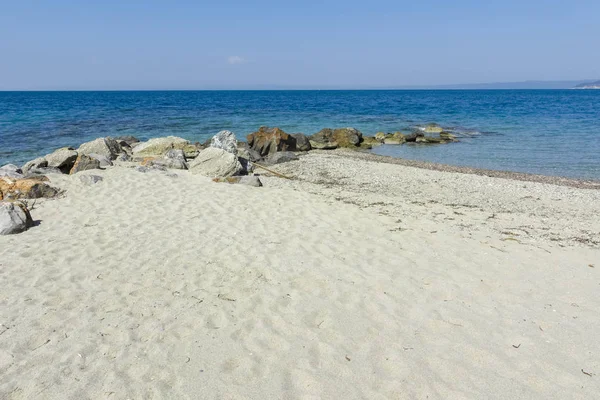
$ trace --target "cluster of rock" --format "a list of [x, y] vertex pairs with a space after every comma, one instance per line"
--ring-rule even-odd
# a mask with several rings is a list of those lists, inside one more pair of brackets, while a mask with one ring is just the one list
[[[0, 168], [0, 220], [2, 224], [0, 232], [16, 233], [28, 228], [31, 218], [26, 204], [20, 201], [24, 199], [53, 198], [61, 192], [48, 184], [47, 174], [57, 173], [74, 175], [81, 172], [109, 167], [115, 162], [138, 162], [137, 170], [141, 172], [173, 169], [184, 170], [211, 178], [215, 181], [261, 187], [260, 177], [252, 174], [256, 166], [271, 165], [298, 159], [298, 153], [315, 149], [326, 150], [340, 148], [369, 149], [373, 146], [383, 144], [424, 143], [444, 143], [455, 141], [455, 137], [433, 123], [422, 129], [408, 134], [400, 133], [377, 133], [374, 137], [363, 136], [361, 132], [353, 128], [324, 129], [310, 136], [299, 133], [288, 134], [279, 128], [262, 127], [247, 136], [247, 142], [238, 142], [235, 134], [229, 131], [221, 131], [204, 144], [196, 143], [174, 136], [156, 138], [143, 142], [132, 136], [99, 138], [81, 145], [76, 149], [69, 147], [61, 148], [47, 155], [25, 163], [21, 168], [11, 164]], [[79, 179], [85, 184], [94, 184], [102, 180], [101, 176], [82, 174]]]

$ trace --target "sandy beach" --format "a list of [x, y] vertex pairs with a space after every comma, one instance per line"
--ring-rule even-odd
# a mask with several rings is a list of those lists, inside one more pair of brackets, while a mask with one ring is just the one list
[[88, 187], [76, 175], [49, 175], [51, 184], [65, 191], [59, 198], [38, 200], [31, 212], [36, 225], [22, 234], [0, 237], [0, 399], [594, 399], [600, 392], [600, 295], [600, 191], [595, 185], [559, 180], [546, 182], [449, 170], [415, 168], [353, 151], [313, 151], [294, 161], [272, 167], [290, 180], [264, 173], [261, 188], [221, 183], [184, 171], [152, 171], [141, 173], [128, 164], [79, 173], [103, 176], [103, 181]]

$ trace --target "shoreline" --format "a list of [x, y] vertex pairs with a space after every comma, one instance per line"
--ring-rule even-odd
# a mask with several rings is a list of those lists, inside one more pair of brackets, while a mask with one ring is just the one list
[[334, 152], [349, 154], [355, 153], [357, 158], [369, 161], [408, 166], [411, 167], [436, 171], [451, 172], [483, 176], [528, 182], [533, 182], [584, 189], [600, 190], [600, 180], [570, 178], [566, 177], [525, 173], [506, 170], [493, 170], [471, 167], [459, 166], [418, 160], [414, 160], [374, 154], [367, 151], [358, 151], [342, 149], [336, 149]]

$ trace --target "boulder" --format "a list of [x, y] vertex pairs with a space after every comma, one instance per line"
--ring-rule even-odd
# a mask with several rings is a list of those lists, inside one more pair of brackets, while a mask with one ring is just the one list
[[137, 138], [133, 136], [129, 135], [124, 135], [126, 136], [119, 136], [114, 138], [121, 146], [125, 145], [130, 147], [133, 145], [132, 144], [140, 142], [141, 141]]
[[167, 169], [177, 169], [186, 170], [188, 169], [188, 165], [186, 161], [182, 159], [172, 158], [157, 158], [146, 163], [143, 165], [150, 166], [156, 166], [163, 167]]
[[448, 132], [444, 132], [446, 131], [440, 133], [440, 137], [447, 140], [452, 141], [457, 141], [456, 136]]
[[40, 178], [36, 179], [31, 178], [14, 180], [5, 178], [0, 178], [0, 200], [14, 199], [12, 200], [21, 199], [33, 199], [45, 197], [50, 198], [55, 197], [60, 192], [56, 189], [43, 182], [43, 179]]
[[86, 174], [84, 175], [80, 175], [79, 178], [82, 183], [89, 186], [100, 182], [103, 181], [103, 177], [95, 175], [90, 175]]
[[[103, 155], [93, 153], [89, 153], [88, 156], [98, 161], [101, 168], [112, 166], [113, 166], [112, 160]], [[125, 154], [126, 153], [121, 153], [115, 158], [117, 159], [121, 154]]]
[[402, 144], [406, 142], [406, 136], [400, 132], [394, 132], [394, 133], [386, 135], [384, 141], [385, 144]]
[[63, 174], [63, 172], [59, 169], [55, 167], [42, 167], [40, 168], [36, 168], [30, 169], [25, 175], [24, 173], [24, 178], [36, 178], [41, 176], [45, 177], [45, 175], [52, 174]]
[[78, 156], [78, 152], [69, 147], [65, 147], [57, 150], [50, 154], [45, 156], [45, 158], [48, 162], [47, 166], [56, 168], [60, 169], [63, 174], [68, 174], [72, 168]]
[[70, 172], [71, 175], [82, 171], [100, 168], [100, 161], [84, 154], [80, 154], [77, 158]]
[[132, 151], [134, 156], [138, 157], [153, 156], [161, 156], [171, 149], [184, 149], [190, 145], [190, 142], [182, 138], [171, 136], [158, 138], [151, 139], [134, 147]]
[[412, 133], [403, 135], [406, 142], [416, 142], [417, 137], [419, 137], [419, 133], [413, 132]]
[[95, 154], [104, 156], [111, 160], [117, 159], [118, 154], [122, 152], [122, 148], [120, 144], [114, 139], [110, 137], [104, 138], [98, 138], [90, 142], [84, 143], [78, 148], [77, 153], [86, 155]]
[[386, 135], [384, 132], [377, 132], [374, 137], [377, 140], [382, 143], [384, 142]]
[[319, 149], [334, 149], [338, 147], [344, 147], [351, 148], [359, 146], [362, 140], [362, 133], [354, 128], [348, 128], [332, 129], [326, 128], [311, 136], [310, 139], [311, 147]]
[[24, 204], [16, 202], [0, 202], [0, 235], [5, 235], [21, 233], [34, 225], [29, 211]]
[[221, 178], [216, 178], [212, 180], [215, 182], [234, 184], [239, 184], [246, 185], [254, 187], [261, 187], [263, 186], [258, 176], [231, 176], [233, 177]]
[[274, 153], [268, 156], [265, 160], [267, 164], [272, 164], [270, 165], [283, 163], [291, 161], [295, 161], [299, 159], [297, 155], [295, 153], [285, 151], [287, 152], [280, 152]]
[[164, 156], [165, 159], [172, 159], [177, 160], [186, 161], [186, 159], [184, 151], [180, 149], [172, 149], [166, 152]]
[[40, 157], [30, 161], [26, 163], [22, 166], [22, 169], [23, 173], [27, 173], [31, 170], [34, 169], [43, 168], [48, 166], [48, 162], [44, 157]]
[[117, 158], [116, 161], [125, 162], [131, 161], [132, 159], [130, 155], [124, 152], [122, 153], [120, 153]]
[[312, 149], [309, 138], [305, 135], [301, 133], [296, 133], [294, 134], [290, 134], [296, 141], [296, 151], [309, 151]]
[[312, 149], [320, 149], [324, 150], [335, 149], [339, 147], [338, 143], [334, 137], [334, 130], [326, 128], [309, 137], [310, 142]]
[[190, 171], [194, 174], [198, 174], [212, 178], [233, 176], [242, 172], [242, 166], [235, 155], [219, 148], [209, 147], [201, 152], [194, 160], [190, 162], [189, 167]]
[[378, 146], [382, 144], [382, 141], [381, 141], [375, 137], [369, 136], [365, 136], [360, 144], [361, 149], [362, 148], [367, 148], [368, 146], [372, 147], [374, 146]]
[[2, 177], [6, 177], [10, 178], [15, 179], [23, 178], [23, 172], [20, 168], [13, 164], [8, 164], [0, 168], [0, 178]]
[[289, 135], [279, 128], [270, 128], [263, 126], [261, 126], [258, 131], [248, 135], [247, 140], [249, 147], [261, 155], [261, 157], [280, 151], [296, 151], [296, 140], [293, 136]]
[[247, 142], [238, 142], [238, 156], [239, 158], [243, 158], [251, 162], [257, 162], [261, 160], [262, 158], [260, 154], [256, 151], [255, 150], [250, 148]]
[[190, 144], [183, 147], [183, 151], [187, 159], [192, 159], [196, 157], [205, 147], [203, 146], [199, 143], [194, 143], [196, 144]]
[[232, 131], [224, 130], [218, 133], [214, 136], [212, 138], [210, 143], [210, 147], [219, 148], [231, 153], [237, 156], [237, 140], [235, 135]]
[[423, 132], [428, 133], [441, 133], [443, 130], [443, 128], [439, 125], [435, 123], [432, 123], [425, 125], [422, 129]]

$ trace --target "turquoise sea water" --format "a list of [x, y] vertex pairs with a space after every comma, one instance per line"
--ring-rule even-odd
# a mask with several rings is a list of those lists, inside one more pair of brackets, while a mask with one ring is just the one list
[[464, 166], [581, 178], [600, 179], [600, 91], [548, 90], [391, 91], [175, 91], [105, 92], [0, 92], [0, 165], [10, 162], [19, 164], [50, 152], [57, 147], [74, 146], [100, 136], [136, 135], [141, 139], [170, 135], [180, 136], [193, 141], [203, 141], [223, 129], [233, 130], [241, 139], [262, 125], [277, 126], [288, 132], [314, 133], [325, 127], [354, 127], [369, 135], [379, 132], [407, 131], [418, 125], [435, 122], [458, 133], [461, 139], [459, 143], [444, 145], [424, 145], [382, 146], [372, 150], [378, 154]]

